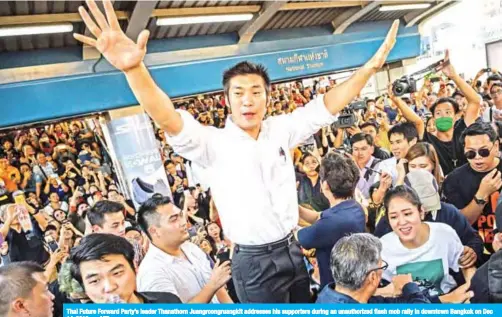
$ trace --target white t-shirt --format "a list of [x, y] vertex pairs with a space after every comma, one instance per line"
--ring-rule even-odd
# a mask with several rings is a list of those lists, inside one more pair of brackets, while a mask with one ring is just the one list
[[449, 274], [449, 268], [458, 273], [459, 269], [458, 261], [463, 251], [463, 246], [455, 230], [448, 225], [441, 223], [435, 223], [425, 222], [430, 228], [430, 235], [428, 241], [420, 247], [415, 249], [409, 249], [402, 245], [397, 234], [393, 232], [386, 234], [380, 239], [382, 243], [383, 247], [381, 256], [383, 260], [387, 262], [389, 266], [383, 273], [383, 279], [391, 281], [393, 276], [400, 274], [406, 274], [411, 273], [414, 281], [425, 282], [434, 284], [434, 289], [440, 295], [445, 294], [457, 286], [456, 282]]

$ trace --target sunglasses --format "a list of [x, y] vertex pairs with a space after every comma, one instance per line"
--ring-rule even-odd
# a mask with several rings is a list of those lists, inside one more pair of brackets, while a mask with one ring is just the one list
[[473, 159], [479, 154], [480, 157], [485, 158], [489, 156], [491, 151], [495, 145], [495, 144], [489, 149], [483, 148], [476, 151], [477, 150], [472, 150], [465, 152], [465, 156], [468, 160], [472, 160]]

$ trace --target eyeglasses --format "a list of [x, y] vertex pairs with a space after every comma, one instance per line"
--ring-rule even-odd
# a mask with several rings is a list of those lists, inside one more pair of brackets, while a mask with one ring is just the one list
[[368, 275], [372, 272], [374, 271], [383, 270], [385, 271], [388, 267], [389, 266], [387, 262], [383, 260], [382, 259], [383, 265], [384, 266], [376, 268], [368, 271], [366, 274], [367, 275]]
[[470, 160], [474, 159], [479, 153], [480, 157], [485, 158], [489, 156], [491, 151], [495, 145], [495, 144], [489, 149], [483, 148], [476, 151], [477, 150], [472, 150], [465, 152], [465, 157], [469, 160]]

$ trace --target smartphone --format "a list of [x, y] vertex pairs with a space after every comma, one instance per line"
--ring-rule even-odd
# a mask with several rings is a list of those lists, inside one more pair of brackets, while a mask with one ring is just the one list
[[219, 259], [220, 263], [221, 264], [227, 261], [230, 261], [230, 251], [227, 249], [223, 249], [225, 250], [220, 252], [216, 255], [217, 259]]
[[51, 236], [50, 239], [50, 241], [48, 243], [49, 249], [50, 247], [51, 252], [55, 252], [59, 247], [56, 241], [53, 240]]

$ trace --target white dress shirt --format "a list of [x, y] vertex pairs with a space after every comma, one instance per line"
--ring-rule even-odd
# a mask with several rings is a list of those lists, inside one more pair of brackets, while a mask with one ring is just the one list
[[[170, 255], [151, 244], [147, 253], [140, 265], [137, 276], [137, 287], [139, 292], [168, 292], [177, 295], [183, 303], [186, 303], [196, 296], [209, 281], [212, 271], [211, 265], [205, 253], [193, 243], [187, 241], [180, 246], [188, 260]], [[211, 302], [214, 303], [219, 303], [215, 295]]]
[[248, 245], [259, 245], [277, 241], [287, 236], [294, 228], [298, 221], [298, 206], [294, 166], [289, 151], [323, 127], [335, 121], [337, 117], [330, 114], [324, 104], [323, 97], [312, 101], [305, 107], [297, 109], [293, 113], [269, 118], [262, 122], [261, 131], [256, 141], [237, 126], [228, 118], [224, 129], [202, 126], [186, 111], [178, 110], [183, 120], [183, 129], [177, 136], [169, 137], [166, 133], [167, 141], [173, 148], [175, 152], [205, 168], [214, 199], [225, 233], [233, 243]]

